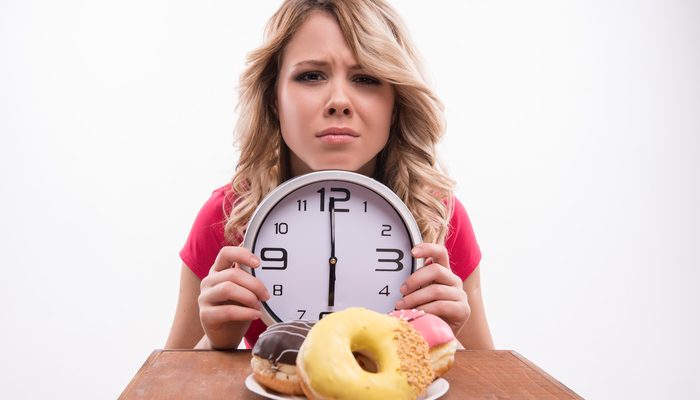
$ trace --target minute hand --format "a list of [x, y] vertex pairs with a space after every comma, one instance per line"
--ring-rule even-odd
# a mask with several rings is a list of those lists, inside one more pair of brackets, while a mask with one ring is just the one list
[[329, 281], [328, 304], [329, 308], [334, 306], [335, 285], [336, 275], [336, 269], [337, 259], [335, 255], [335, 215], [334, 200], [331, 196], [329, 204], [330, 223], [331, 251], [329, 262], [330, 273], [329, 274]]

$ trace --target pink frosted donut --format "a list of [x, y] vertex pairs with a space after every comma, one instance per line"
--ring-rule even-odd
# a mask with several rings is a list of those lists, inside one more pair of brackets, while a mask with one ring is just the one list
[[413, 309], [411, 310], [398, 310], [390, 312], [389, 315], [406, 321], [420, 333], [429, 345], [430, 349], [431, 367], [433, 370], [435, 379], [448, 371], [454, 361], [454, 356], [459, 344], [452, 330], [447, 323], [437, 316], [418, 310]]

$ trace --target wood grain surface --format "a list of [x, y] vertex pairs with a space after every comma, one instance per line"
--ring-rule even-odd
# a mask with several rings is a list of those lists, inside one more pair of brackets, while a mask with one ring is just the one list
[[[155, 350], [122, 393], [119, 399], [263, 399], [244, 386], [244, 379], [252, 372], [250, 366], [250, 350], [227, 351], [185, 350]], [[451, 389], [440, 399], [581, 399], [578, 395], [519, 354], [512, 351], [497, 350], [493, 351], [458, 351], [454, 365], [444, 377], [449, 383]]]

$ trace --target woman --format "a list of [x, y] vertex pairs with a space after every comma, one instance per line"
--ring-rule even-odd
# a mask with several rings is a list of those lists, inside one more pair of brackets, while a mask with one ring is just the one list
[[416, 308], [435, 314], [447, 321], [464, 347], [474, 349], [494, 348], [481, 297], [479, 263], [481, 256], [466, 212], [453, 195], [453, 181], [442, 172], [435, 147], [444, 131], [441, 104], [424, 81], [417, 55], [396, 12], [381, 0], [316, 1], [286, 0], [267, 25], [265, 43], [251, 54], [240, 84], [240, 117], [235, 128], [241, 155], [232, 183], [216, 190], [199, 214], [181, 254], [183, 262], [178, 306], [166, 348], [235, 348], [244, 336], [250, 346], [264, 329], [260, 319], [260, 303], [270, 296], [260, 281], [236, 267], [238, 263], [256, 267], [260, 261], [249, 251], [239, 246], [247, 223], [261, 198], [285, 180], [304, 173], [326, 169], [341, 169], [369, 175], [389, 186], [406, 204], [416, 218], [425, 242], [413, 248], [413, 256], [426, 259], [426, 266], [411, 274], [400, 291], [405, 296], [396, 304], [396, 308]]

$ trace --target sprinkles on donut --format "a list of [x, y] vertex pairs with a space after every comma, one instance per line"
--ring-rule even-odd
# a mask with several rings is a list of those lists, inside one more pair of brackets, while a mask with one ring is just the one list
[[447, 323], [437, 316], [418, 310], [413, 309], [411, 310], [398, 310], [390, 312], [389, 315], [398, 318], [407, 322], [421, 334], [428, 344], [430, 349], [430, 361], [435, 379], [447, 372], [454, 362], [455, 354], [459, 344], [452, 330]]

